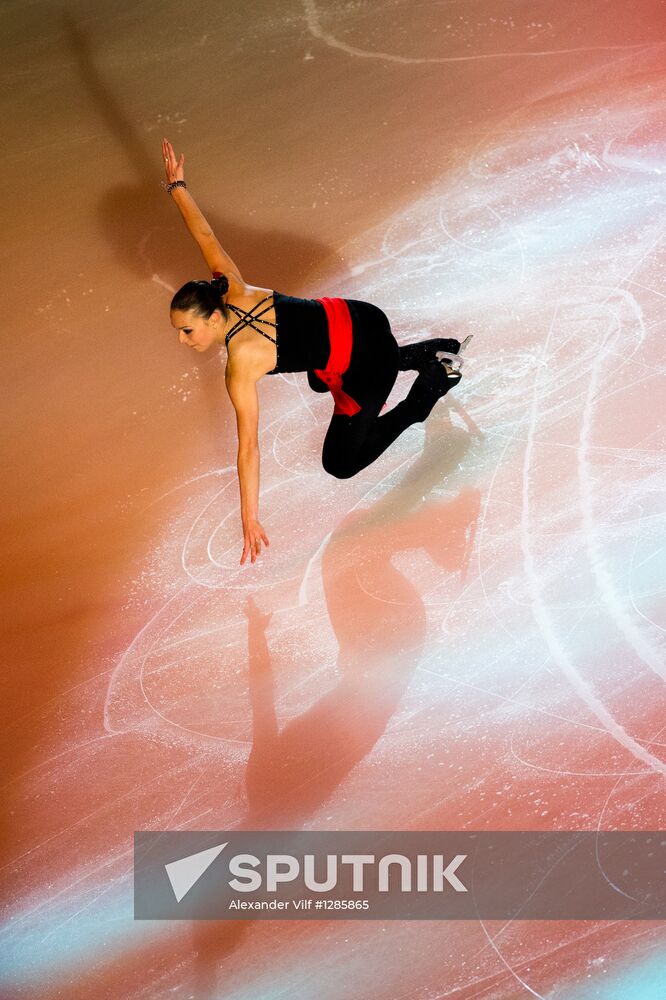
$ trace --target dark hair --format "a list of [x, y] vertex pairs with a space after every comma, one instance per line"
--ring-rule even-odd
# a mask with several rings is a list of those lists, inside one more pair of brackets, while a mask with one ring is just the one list
[[176, 293], [172, 299], [170, 306], [170, 310], [187, 311], [192, 310], [195, 315], [208, 319], [216, 309], [221, 311], [226, 320], [228, 313], [227, 308], [221, 297], [228, 291], [229, 285], [228, 279], [223, 273], [214, 277], [211, 281], [199, 280], [192, 280], [183, 285]]

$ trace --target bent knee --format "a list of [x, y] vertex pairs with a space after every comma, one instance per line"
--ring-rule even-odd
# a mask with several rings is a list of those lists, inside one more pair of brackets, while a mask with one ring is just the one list
[[324, 454], [322, 457], [322, 464], [325, 471], [332, 476], [339, 479], [347, 479], [352, 477], [357, 471], [356, 466], [350, 461]]

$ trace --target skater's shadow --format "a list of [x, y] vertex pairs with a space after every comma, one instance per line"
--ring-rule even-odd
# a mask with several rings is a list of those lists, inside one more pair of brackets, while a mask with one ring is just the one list
[[[273, 613], [261, 610], [251, 595], [247, 600], [249, 682], [253, 727], [253, 741], [246, 774], [248, 811], [236, 829], [292, 829], [301, 827], [328, 799], [385, 734], [417, 667], [426, 634], [426, 610], [417, 585], [393, 565], [392, 558], [403, 551], [423, 549], [448, 574], [465, 574], [480, 506], [478, 490], [462, 489], [451, 499], [427, 499], [431, 488], [456, 469], [469, 446], [474, 429], [453, 426], [446, 409], [427, 427], [425, 451], [399, 485], [370, 507], [352, 512], [336, 526], [323, 556], [322, 573], [328, 613], [339, 649], [336, 667], [339, 678], [312, 706], [280, 726], [275, 701], [275, 686], [267, 631]], [[237, 946], [253, 921], [203, 922], [193, 924], [193, 952], [197, 954], [195, 1000], [210, 1000], [215, 994], [221, 961]]]
[[[133, 176], [132, 180], [115, 184], [103, 194], [98, 209], [101, 234], [112, 244], [118, 262], [126, 270], [141, 278], [156, 280], [174, 290], [192, 277], [205, 276], [206, 268], [193, 240], [189, 237], [177, 210], [159, 183], [164, 178], [161, 151], [162, 132], [151, 125], [145, 141], [102, 77], [95, 64], [90, 37], [71, 13], [62, 12], [62, 24], [83, 87], [93, 101], [102, 120], [125, 153]], [[204, 206], [204, 214], [248, 283], [290, 286], [290, 282], [297, 282], [312, 267], [341, 269], [345, 265], [321, 242], [281, 230], [245, 226]], [[199, 164], [199, 173], [219, 171], [219, 198], [225, 198], [225, 181], [217, 159], [212, 165]], [[225, 200], [237, 205], [237, 194], [231, 191]], [[180, 130], [180, 125], [158, 125], [160, 129]]]

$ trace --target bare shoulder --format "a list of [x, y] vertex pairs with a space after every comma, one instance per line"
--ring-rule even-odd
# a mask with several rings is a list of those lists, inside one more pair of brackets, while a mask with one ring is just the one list
[[228, 298], [235, 304], [245, 304], [257, 302], [273, 293], [272, 289], [250, 284], [242, 280], [239, 276], [232, 273], [227, 273], [229, 284]]
[[272, 289], [268, 289], [247, 283], [235, 269], [227, 266], [225, 269], [216, 269], [211, 272], [214, 274], [223, 274], [227, 279], [229, 286], [227, 296], [234, 304], [238, 301], [251, 300], [256, 297], [263, 297], [268, 294], [272, 294]]
[[228, 297], [233, 301], [244, 298], [247, 293], [247, 289], [251, 287], [247, 285], [240, 275], [228, 268], [224, 273], [227, 278], [229, 284]]
[[237, 384], [255, 382], [265, 373], [265, 356], [260, 344], [248, 339], [235, 338], [237, 342], [227, 356], [227, 361], [225, 369], [225, 381], [228, 387], [231, 381]]

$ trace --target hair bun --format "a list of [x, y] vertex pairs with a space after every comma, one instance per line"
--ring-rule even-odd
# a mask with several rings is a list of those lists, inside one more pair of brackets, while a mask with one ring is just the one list
[[228, 291], [229, 283], [226, 275], [221, 273], [219, 274], [215, 274], [209, 283], [215, 293], [219, 295], [224, 294]]

